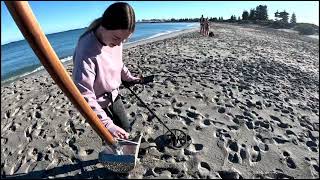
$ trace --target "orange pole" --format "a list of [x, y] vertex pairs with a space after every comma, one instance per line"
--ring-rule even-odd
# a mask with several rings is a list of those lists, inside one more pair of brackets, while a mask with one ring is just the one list
[[73, 104], [80, 112], [84, 116], [91, 126], [98, 134], [102, 138], [112, 145], [114, 145], [116, 142], [110, 132], [105, 128], [103, 124], [82, 96], [80, 92], [73, 82], [71, 78], [51, 46], [47, 38], [43, 32], [27, 1], [4, 1], [10, 13], [18, 27], [29, 44], [39, 59], [42, 64], [55, 82], [65, 94]]

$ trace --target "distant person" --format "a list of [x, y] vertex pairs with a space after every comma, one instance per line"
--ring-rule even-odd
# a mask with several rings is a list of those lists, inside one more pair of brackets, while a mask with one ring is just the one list
[[209, 35], [209, 22], [207, 17], [204, 21], [204, 35], [207, 36]]
[[204, 35], [204, 19], [203, 14], [200, 19], [200, 34], [203, 35]]
[[116, 2], [108, 7], [100, 18], [94, 20], [84, 33], [79, 38], [73, 57], [74, 66], [72, 75], [76, 86], [77, 86], [84, 98], [101, 121], [113, 136], [117, 138], [128, 139], [129, 133], [131, 129], [130, 124], [119, 93], [119, 88], [122, 82], [122, 81], [135, 82], [142, 82], [143, 77], [133, 77], [125, 65], [122, 58], [123, 44], [124, 41], [131, 36], [135, 29], [135, 14], [133, 9], [128, 3], [120, 2]]

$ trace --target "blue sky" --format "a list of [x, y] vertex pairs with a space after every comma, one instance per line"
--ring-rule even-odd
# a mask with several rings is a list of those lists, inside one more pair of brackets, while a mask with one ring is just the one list
[[[241, 16], [244, 10], [249, 10], [259, 5], [267, 5], [269, 19], [274, 19], [274, 14], [277, 10], [281, 11], [286, 10], [290, 15], [294, 12], [297, 18], [297, 22], [307, 22], [319, 25], [319, 1], [184, 1], [126, 1], [134, 8], [137, 20], [157, 18], [163, 19], [176, 18], [191, 18], [200, 17], [202, 13], [206, 17], [222, 17], [225, 19], [229, 19], [231, 15]], [[84, 27], [88, 26], [92, 20], [102, 15], [107, 6], [116, 1], [30, 1], [29, 3], [43, 30], [46, 34]], [[23, 37], [13, 20], [6, 7], [3, 1], [1, 1], [1, 44], [2, 44], [23, 39]]]

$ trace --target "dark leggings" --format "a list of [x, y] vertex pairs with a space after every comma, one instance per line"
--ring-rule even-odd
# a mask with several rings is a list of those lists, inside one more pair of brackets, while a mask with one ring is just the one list
[[127, 132], [129, 133], [131, 130], [130, 123], [126, 113], [125, 110], [124, 106], [120, 97], [120, 95], [118, 95], [114, 102], [108, 107], [106, 108], [104, 108], [104, 110], [111, 119], [113, 120], [114, 124], [122, 128]]

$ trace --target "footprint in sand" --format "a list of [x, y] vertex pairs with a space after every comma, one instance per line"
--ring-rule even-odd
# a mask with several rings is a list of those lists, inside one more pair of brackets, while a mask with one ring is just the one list
[[72, 150], [76, 153], [74, 154], [78, 154], [79, 149], [78, 148], [78, 147], [74, 145], [75, 141], [76, 141], [75, 137], [70, 138], [72, 139], [67, 139], [66, 143], [67, 143], [71, 150]]
[[239, 146], [237, 142], [233, 140], [229, 140], [227, 144], [228, 149], [229, 149], [234, 152], [238, 152], [239, 150]]
[[173, 113], [168, 113], [165, 115], [171, 119], [178, 119], [179, 116], [177, 114]]
[[286, 162], [286, 164], [289, 168], [294, 169], [298, 168], [297, 167], [296, 164], [293, 159], [294, 158], [290, 157], [290, 153], [286, 151], [283, 151], [282, 155], [283, 155]]
[[91, 148], [87, 149], [80, 148], [79, 155], [82, 156], [87, 156], [91, 155], [94, 151], [94, 149], [89, 149]]
[[288, 175], [283, 173], [284, 172], [269, 172], [271, 173], [259, 174], [255, 174], [253, 177], [253, 179], [294, 179], [294, 177]]
[[251, 121], [246, 121], [245, 124], [248, 129], [254, 129], [254, 123]]
[[230, 129], [228, 130], [237, 130], [241, 127], [240, 126], [232, 125], [228, 125], [226, 126]]
[[318, 152], [318, 147], [317, 149], [318, 146], [316, 142], [314, 141], [307, 141], [306, 144], [310, 149], [310, 150], [314, 152]]
[[271, 131], [272, 133], [273, 131], [273, 129], [271, 123], [265, 120], [266, 121], [262, 121], [256, 120], [258, 121], [254, 121], [254, 127], [255, 125], [254, 129], [260, 128], [264, 128]]
[[32, 127], [28, 127], [25, 131], [25, 134], [24, 132], [26, 139], [27, 137], [27, 141], [30, 142], [32, 141], [32, 129], [31, 131]]
[[18, 114], [21, 108], [16, 108], [13, 110], [11, 109], [7, 110], [5, 114], [4, 113], [4, 118], [7, 118], [5, 119], [12, 117], [13, 117], [17, 114]]
[[181, 170], [177, 168], [173, 167], [167, 167], [169, 168], [161, 167], [157, 167], [153, 169], [153, 171], [157, 177], [161, 179], [164, 178], [170, 178], [177, 177], [179, 173], [180, 175]]
[[258, 143], [258, 145], [257, 145], [261, 151], [265, 151], [263, 152], [269, 151], [269, 147], [266, 143], [260, 142], [262, 143]]
[[226, 142], [227, 139], [231, 139], [231, 137], [227, 130], [223, 129], [220, 129], [218, 128], [215, 134], [215, 137], [217, 137], [224, 142]]
[[278, 137], [274, 137], [272, 138], [276, 143], [277, 144], [283, 144], [289, 142], [290, 142], [290, 141], [279, 135], [276, 136]]
[[[11, 126], [8, 126], [8, 130], [12, 132], [15, 132], [21, 125], [21, 123], [17, 123], [13, 122], [9, 125]], [[6, 131], [6, 129], [5, 127], [3, 131]]]
[[222, 107], [219, 107], [218, 110], [218, 112], [222, 114], [226, 112], [226, 108]]
[[257, 162], [261, 161], [261, 151], [259, 147], [257, 146], [253, 146], [250, 151], [250, 161], [253, 162]]
[[173, 108], [173, 111], [178, 114], [181, 114], [182, 111], [178, 108]]
[[232, 171], [218, 171], [219, 175], [220, 175], [221, 179], [243, 179], [243, 178], [240, 173]]
[[196, 111], [194, 111], [186, 110], [187, 113], [186, 113], [189, 118], [196, 119], [200, 119], [204, 116], [202, 114]]
[[237, 142], [233, 140], [228, 140], [227, 145], [227, 149], [230, 151], [228, 156], [228, 160], [233, 163], [242, 163], [242, 159], [240, 154], [239, 156], [239, 146]]
[[179, 115], [179, 117], [183, 120], [186, 125], [189, 125], [195, 121], [191, 118]]
[[310, 163], [310, 168], [312, 172], [315, 176], [318, 176], [319, 174], [319, 164], [317, 160], [317, 159], [312, 157], [311, 160], [309, 157], [305, 157], [305, 159], [308, 163], [309, 165]]
[[209, 119], [205, 119], [204, 118], [203, 123], [205, 126], [210, 126], [211, 125], [211, 121], [213, 121]]
[[211, 169], [210, 165], [206, 162], [200, 162], [198, 166], [198, 169], [200, 177], [206, 177], [210, 174], [211, 170]]
[[203, 147], [203, 144], [191, 144], [185, 149], [184, 150], [184, 154], [187, 155], [191, 155], [195, 154], [203, 149], [204, 145]]
[[238, 154], [238, 153], [231, 152], [230, 154], [229, 152], [228, 159], [229, 161], [233, 163], [241, 163], [242, 162]]
[[289, 137], [290, 135], [297, 136], [294, 132], [290, 130], [286, 130], [286, 133]]
[[242, 160], [248, 160], [249, 156], [249, 152], [247, 151], [246, 146], [245, 144], [242, 144], [240, 150], [240, 156]]

